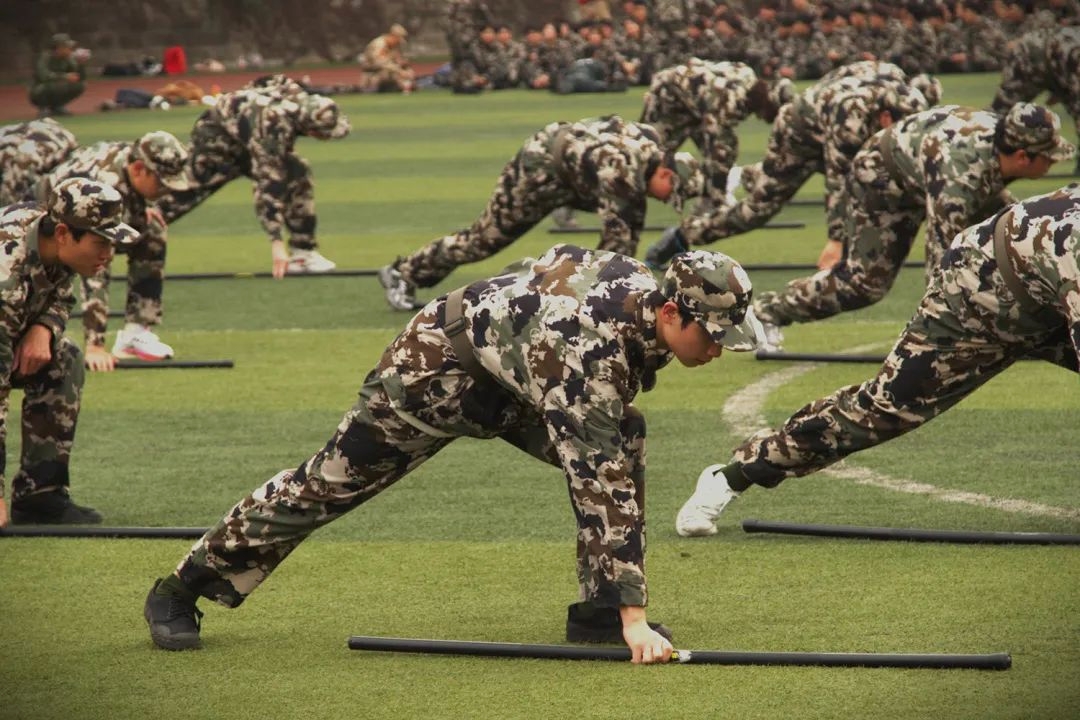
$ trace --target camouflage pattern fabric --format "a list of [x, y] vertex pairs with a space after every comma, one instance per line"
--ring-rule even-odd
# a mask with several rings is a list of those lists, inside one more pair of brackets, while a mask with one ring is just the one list
[[[1080, 185], [1074, 185], [1024, 201], [960, 233], [945, 254], [940, 271], [932, 280], [914, 316], [875, 377], [859, 385], [848, 386], [799, 410], [776, 431], [763, 430], [735, 449], [734, 456], [747, 480], [771, 488], [786, 478], [809, 474], [860, 450], [873, 447], [912, 430], [943, 413], [1024, 356], [1043, 358], [1077, 372], [1080, 344]], [[1029, 297], [1044, 309], [1034, 315], [1024, 309], [1006, 285], [993, 251], [994, 224], [1005, 215], [1007, 255]]]
[[270, 240], [284, 240], [286, 230], [290, 235], [288, 242], [292, 248], [306, 250], [317, 249], [314, 188], [309, 164], [294, 151], [297, 136], [342, 137], [349, 131], [348, 122], [331, 99], [305, 93], [290, 92], [274, 85], [261, 88], [250, 88], [222, 94], [214, 107], [207, 110], [196, 120], [191, 136], [191, 166], [196, 185], [191, 191], [168, 193], [156, 202], [166, 221], [172, 223], [198, 206], [230, 181], [242, 176], [253, 180], [255, 213]]
[[1080, 25], [1032, 32], [1020, 37], [1011, 48], [1002, 67], [1002, 79], [990, 109], [1003, 115], [1014, 105], [1021, 102], [1029, 102], [1045, 91], [1062, 103], [1080, 132]]
[[[71, 57], [64, 58], [56, 55], [50, 49], [39, 54], [35, 67], [33, 81], [30, 87], [29, 96], [30, 102], [41, 109], [54, 110], [61, 108], [85, 92], [86, 66]], [[72, 73], [76, 74], [79, 78], [73, 82], [66, 77]]]
[[[920, 225], [926, 219], [926, 265], [928, 278], [936, 271], [943, 253], [958, 232], [1014, 201], [1005, 188], [995, 137], [1001, 117], [993, 113], [953, 105], [935, 108], [909, 117], [872, 137], [854, 159], [843, 202], [847, 212], [843, 233], [844, 249], [841, 260], [835, 266], [809, 277], [792, 281], [781, 293], [763, 293], [755, 303], [755, 311], [762, 321], [779, 325], [816, 320], [876, 303], [887, 293], [910, 250]], [[1056, 115], [1041, 106], [1024, 104], [1014, 107], [1004, 120], [1003, 139], [1012, 148], [1067, 155], [1072, 146], [1060, 147], [1060, 123]]]
[[403, 90], [411, 87], [415, 79], [415, 74], [404, 55], [400, 45], [391, 47], [388, 35], [379, 35], [368, 43], [362, 55], [362, 68], [365, 74], [366, 89], [377, 91], [387, 89]]
[[436, 240], [398, 262], [397, 269], [406, 281], [420, 287], [433, 287], [460, 265], [490, 257], [528, 232], [551, 212], [565, 206], [598, 213], [602, 226], [599, 248], [633, 256], [645, 221], [648, 178], [665, 157], [659, 134], [652, 127], [613, 116], [570, 123], [551, 123], [530, 138], [503, 170], [486, 208], [472, 226]]
[[749, 113], [747, 98], [749, 90], [757, 81], [757, 76], [749, 66], [741, 63], [713, 63], [694, 58], [685, 64], [665, 69], [655, 73], [645, 99], [640, 122], [651, 124], [662, 135], [664, 149], [674, 153], [688, 138], [698, 147], [702, 161], [702, 171], [705, 177], [705, 197], [716, 207], [724, 205], [727, 189], [727, 178], [737, 156], [738, 144], [735, 128]]
[[430, 301], [388, 347], [328, 443], [294, 471], [280, 474], [243, 499], [196, 544], [178, 567], [179, 577], [195, 591], [228, 606], [238, 606], [308, 534], [381, 492], [458, 437], [499, 438], [564, 471], [577, 524], [578, 574], [582, 599], [605, 606], [646, 605], [644, 492], [645, 422], [632, 403], [638, 391], [652, 389], [657, 372], [672, 358], [656, 344], [656, 310], [665, 300], [648, 268], [626, 256], [558, 245], [536, 261], [523, 261], [515, 271], [471, 284], [465, 293], [464, 314], [476, 358], [491, 378], [479, 384], [461, 366], [444, 331], [446, 296]]
[[[825, 199], [829, 238], [841, 238], [844, 210], [840, 203], [844, 182], [853, 158], [867, 139], [881, 128], [879, 116], [885, 110], [900, 116], [926, 109], [928, 105], [920, 93], [904, 83], [875, 74], [871, 80], [854, 73], [838, 72], [813, 85], [780, 109], [769, 138], [766, 154], [762, 161], [743, 169], [743, 184], [747, 195], [733, 205], [721, 206], [704, 213], [694, 213], [683, 218], [681, 230], [690, 245], [702, 245], [760, 227], [777, 214], [814, 173], [825, 173]], [[866, 72], [879, 72], [881, 67]]]
[[[68, 486], [68, 464], [76, 427], [84, 378], [83, 358], [78, 346], [64, 336], [66, 321], [73, 306], [72, 271], [60, 264], [49, 266], [42, 263], [38, 248], [38, 227], [47, 210], [39, 203], [28, 202], [12, 205], [0, 211], [0, 278], [0, 403], [0, 493], [2, 497], [6, 465], [6, 419], [11, 388], [23, 388], [21, 465], [12, 482], [12, 498]], [[48, 328], [53, 336], [52, 359], [32, 377], [15, 377], [13, 369], [16, 348], [30, 327], [36, 324]]]
[[[139, 240], [125, 248], [128, 260], [127, 275], [128, 279], [125, 317], [127, 322], [150, 326], [159, 325], [162, 315], [163, 284], [166, 254], [167, 226], [150, 220], [147, 215], [148, 203], [132, 186], [127, 173], [127, 165], [141, 158], [133, 142], [100, 142], [77, 150], [40, 180], [35, 191], [37, 198], [43, 202], [52, 187], [69, 177], [85, 177], [114, 187], [124, 199], [123, 221], [140, 233]], [[93, 278], [83, 278], [83, 326], [86, 346], [104, 346], [108, 320], [108, 289], [111, 279], [111, 269], [107, 267]]]
[[79, 146], [73, 133], [52, 119], [47, 118], [0, 127], [0, 207], [27, 200], [33, 199], [35, 185], [39, 178], [60, 163]]
[[448, 0], [446, 8], [446, 39], [451, 52], [451, 57], [454, 64], [466, 56], [469, 47], [477, 37], [483, 26], [487, 24], [493, 24], [493, 16], [483, 0]]

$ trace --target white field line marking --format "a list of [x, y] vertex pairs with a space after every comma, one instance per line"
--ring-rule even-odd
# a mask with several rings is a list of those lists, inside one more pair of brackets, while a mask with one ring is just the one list
[[[925, 495], [944, 502], [951, 502], [998, 509], [1006, 512], [1071, 520], [1080, 520], [1080, 508], [1063, 508], [1015, 498], [1001, 498], [978, 493], [940, 488], [930, 484], [889, 477], [872, 470], [847, 464], [844, 460], [820, 471], [834, 477], [852, 481], [858, 484], [911, 494]], [[749, 436], [768, 425], [763, 414], [763, 406], [770, 393], [798, 377], [818, 367], [820, 363], [797, 363], [782, 370], [768, 374], [729, 397], [722, 409], [723, 418], [729, 423], [737, 436]], [[850, 348], [844, 352], [861, 353], [880, 347], [879, 343]]]

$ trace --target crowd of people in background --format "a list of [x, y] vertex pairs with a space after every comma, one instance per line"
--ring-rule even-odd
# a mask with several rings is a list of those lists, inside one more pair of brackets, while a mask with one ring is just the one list
[[632, 85], [647, 86], [656, 71], [686, 62], [690, 58], [748, 63], [762, 77], [777, 74], [794, 79], [816, 79], [836, 68], [858, 60], [880, 60], [895, 63], [910, 74], [999, 71], [1008, 60], [1006, 49], [1028, 34], [1047, 32], [1080, 18], [1080, 0], [909, 0], [891, 3], [856, 0], [764, 0], [752, 14], [742, 0], [624, 0], [615, 14], [606, 1], [592, 0], [582, 4], [583, 19], [577, 22], [555, 18], [542, 25], [526, 27], [520, 36], [493, 16], [482, 0], [450, 0], [446, 35], [452, 58], [448, 72], [439, 80], [461, 94], [516, 87], [551, 90], [559, 93], [621, 91]]

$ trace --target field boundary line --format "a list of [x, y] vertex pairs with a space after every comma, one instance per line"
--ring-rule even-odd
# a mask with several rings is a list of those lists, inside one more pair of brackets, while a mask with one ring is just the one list
[[[1080, 520], [1080, 508], [1064, 508], [1016, 498], [1002, 498], [974, 492], [942, 488], [926, 483], [891, 477], [873, 470], [852, 464], [845, 460], [823, 469], [822, 473], [860, 485], [874, 487], [902, 493], [922, 495], [942, 501], [995, 509], [1012, 513], [1069, 520]], [[736, 435], [746, 437], [769, 425], [764, 416], [763, 409], [766, 399], [773, 391], [822, 365], [814, 362], [801, 362], [781, 370], [769, 373], [730, 396], [722, 408], [722, 416]], [[880, 342], [846, 349], [844, 353], [863, 353], [882, 347]]]

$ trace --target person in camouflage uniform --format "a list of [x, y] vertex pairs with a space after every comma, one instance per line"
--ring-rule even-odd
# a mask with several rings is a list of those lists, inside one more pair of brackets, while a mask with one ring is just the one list
[[79, 149], [38, 181], [34, 196], [43, 202], [57, 183], [72, 177], [87, 177], [116, 189], [124, 199], [123, 220], [140, 233], [138, 241], [125, 248], [128, 260], [128, 281], [125, 313], [126, 325], [118, 334], [111, 353], [105, 347], [111, 274], [109, 265], [95, 276], [83, 279], [85, 349], [87, 364], [94, 371], [111, 371], [117, 357], [135, 357], [146, 360], [159, 360], [173, 356], [172, 348], [160, 341], [153, 329], [161, 322], [167, 227], [151, 204], [166, 191], [190, 189], [191, 183], [187, 170], [188, 150], [175, 136], [163, 131], [154, 131], [133, 142], [102, 142]]
[[427, 304], [388, 347], [328, 443], [294, 470], [284, 470], [242, 500], [197, 542], [173, 574], [153, 585], [143, 611], [156, 645], [173, 650], [199, 647], [195, 600], [201, 596], [237, 608], [301, 542], [314, 531], [378, 494], [459, 437], [500, 438], [564, 472], [578, 525], [577, 566], [581, 600], [568, 608], [567, 640], [627, 643], [636, 662], [663, 662], [670, 656], [669, 629], [646, 623], [645, 530], [645, 421], [633, 404], [637, 391], [653, 389], [658, 371], [675, 358], [688, 367], [704, 365], [727, 349], [748, 351], [756, 346], [757, 330], [748, 309], [753, 288], [743, 269], [728, 256], [702, 251], [682, 257], [660, 282], [639, 261], [614, 253], [559, 244], [537, 260], [528, 259], [492, 278], [477, 281]]
[[415, 74], [404, 54], [402, 47], [408, 35], [407, 29], [395, 22], [387, 33], [378, 36], [369, 42], [362, 55], [362, 69], [364, 73], [364, 88], [369, 91], [380, 92], [400, 92], [408, 95], [415, 87]]
[[[1075, 25], [1027, 33], [1012, 44], [1002, 68], [1002, 80], [990, 107], [994, 112], [1003, 113], [1017, 103], [1030, 101], [1046, 90], [1054, 100], [1062, 102], [1066, 110], [1073, 119], [1078, 134], [1080, 134], [1080, 26]], [[1080, 175], [1080, 160], [1075, 172]]]
[[810, 277], [794, 280], [781, 292], [763, 293], [755, 302], [755, 312], [765, 326], [770, 344], [779, 348], [781, 337], [778, 328], [796, 322], [810, 322], [875, 304], [888, 292], [913, 244], [920, 225], [926, 220], [925, 256], [928, 279], [932, 277], [952, 239], [968, 225], [986, 218], [1014, 200], [1005, 185], [1014, 178], [1042, 178], [1053, 164], [1073, 156], [1075, 148], [1060, 135], [1060, 119], [1045, 107], [1018, 103], [1006, 116], [957, 106], [944, 106], [910, 116], [873, 136], [854, 159], [841, 202], [845, 209], [843, 256], [837, 264]]
[[379, 278], [390, 306], [401, 311], [415, 309], [415, 288], [436, 286], [458, 266], [490, 257], [528, 232], [554, 210], [566, 206], [599, 213], [602, 225], [599, 248], [633, 256], [645, 221], [648, 196], [673, 204], [680, 212], [685, 194], [699, 192], [700, 172], [695, 178], [696, 163], [685, 153], [677, 159], [665, 153], [659, 133], [650, 126], [611, 116], [603, 118], [551, 123], [529, 138], [504, 168], [486, 208], [472, 226], [434, 241], [405, 258], [400, 258], [380, 270]]
[[494, 23], [488, 23], [481, 28], [477, 38], [468, 45], [463, 56], [452, 64], [451, 77], [451, 89], [456, 94], [476, 94], [488, 89], [505, 89], [511, 87], [511, 68], [504, 65], [503, 51], [497, 40], [497, 32]]
[[766, 122], [773, 122], [778, 108], [768, 100], [768, 81], [760, 79], [747, 64], [726, 62], [709, 62], [693, 58], [685, 64], [667, 68], [656, 73], [646, 94], [640, 122], [652, 125], [661, 135], [663, 148], [673, 153], [689, 138], [700, 151], [704, 181], [704, 199], [716, 207], [723, 205], [726, 199], [728, 176], [737, 156], [739, 143], [734, 128], [752, 112]]
[[494, 24], [493, 17], [484, 0], [448, 0], [446, 8], [446, 35], [447, 45], [450, 50], [452, 66], [467, 57], [469, 47], [477, 38], [483, 26]]
[[23, 389], [21, 467], [12, 480], [11, 520], [16, 523], [100, 523], [102, 518], [94, 509], [74, 504], [69, 494], [69, 460], [75, 433], [84, 378], [83, 357], [77, 345], [63, 335], [73, 302], [72, 279], [75, 274], [88, 278], [110, 262], [114, 249], [136, 239], [137, 231], [121, 222], [124, 201], [114, 188], [83, 178], [73, 178], [54, 186], [44, 204], [33, 202], [16, 203], [0, 210], [0, 361], [0, 526], [7, 524], [7, 509], [3, 500], [8, 404], [12, 388]]
[[[172, 223], [208, 199], [227, 183], [241, 176], [249, 178], [254, 184], [254, 203], [256, 215], [271, 242], [272, 272], [278, 279], [286, 273], [326, 272], [337, 266], [318, 252], [313, 181], [309, 164], [295, 152], [296, 139], [302, 135], [322, 140], [344, 138], [351, 129], [348, 120], [331, 98], [306, 91], [297, 83], [282, 76], [273, 76], [256, 87], [251, 86], [220, 95], [214, 105], [202, 113], [196, 121], [191, 134], [190, 163], [195, 185], [191, 190], [165, 194], [157, 203], [165, 222]], [[287, 230], [290, 234], [287, 251], [284, 235]]]
[[928, 107], [925, 98], [908, 84], [875, 75], [870, 78], [841, 69], [827, 75], [781, 108], [774, 122], [765, 157], [761, 162], [742, 169], [742, 182], [748, 194], [735, 204], [725, 204], [684, 217], [679, 227], [669, 229], [647, 252], [646, 262], [655, 268], [662, 267], [671, 257], [691, 246], [703, 245], [760, 227], [777, 214], [814, 173], [824, 172], [829, 239], [837, 239], [846, 209], [839, 204], [844, 181], [853, 158], [867, 138], [898, 119]]
[[65, 106], [85, 91], [86, 70], [85, 65], [76, 54], [76, 43], [67, 34], [58, 33], [52, 36], [50, 49], [41, 53], [35, 65], [34, 78], [29, 91], [29, 101], [39, 109], [38, 117], [42, 118], [51, 115], [71, 115]]
[[35, 185], [40, 177], [60, 163], [79, 147], [74, 134], [51, 118], [47, 118], [0, 127], [0, 207], [32, 198]]
[[676, 532], [686, 537], [715, 534], [715, 521], [728, 503], [752, 484], [774, 488], [786, 478], [803, 476], [918, 428], [949, 409], [1024, 356], [1044, 359], [1077, 373], [1080, 344], [1080, 185], [1075, 184], [1020, 202], [963, 231], [951, 243], [916, 312], [875, 377], [859, 385], [848, 386], [802, 407], [777, 430], [761, 430], [739, 445], [728, 464], [710, 466], [701, 473], [695, 490], [676, 517]]

